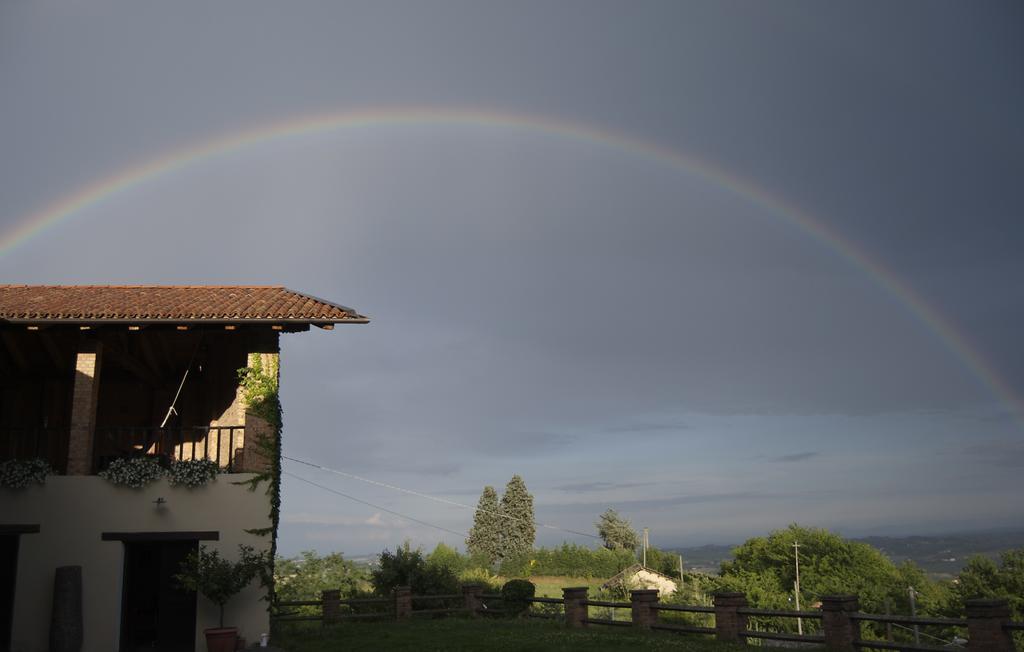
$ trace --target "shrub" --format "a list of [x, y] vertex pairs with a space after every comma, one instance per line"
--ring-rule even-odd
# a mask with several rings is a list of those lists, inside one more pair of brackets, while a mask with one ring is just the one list
[[461, 584], [478, 584], [483, 586], [484, 593], [495, 593], [500, 591], [500, 582], [499, 578], [486, 568], [480, 567], [475, 567], [463, 571], [459, 574], [458, 578]]
[[345, 559], [341, 553], [332, 553], [321, 557], [314, 551], [302, 551], [299, 556], [291, 558], [278, 558], [274, 567], [276, 597], [282, 601], [293, 601], [319, 599], [324, 590], [339, 590], [343, 596], [350, 597], [358, 591], [360, 582], [364, 577], [354, 563]]
[[535, 585], [527, 580], [517, 579], [507, 581], [501, 589], [501, 593], [503, 604], [510, 615], [519, 616], [523, 614], [529, 609], [531, 604], [530, 600], [535, 596]]
[[24, 460], [10, 460], [0, 463], [0, 487], [15, 489], [22, 489], [31, 483], [44, 484], [46, 475], [52, 473], [50, 466], [45, 460], [36, 458]]
[[157, 460], [149, 457], [116, 458], [106, 470], [99, 472], [99, 476], [116, 485], [139, 489], [160, 478], [165, 472]]
[[455, 573], [445, 566], [437, 565], [428, 565], [420, 549], [412, 549], [407, 542], [392, 553], [386, 549], [379, 556], [379, 566], [371, 572], [371, 581], [375, 593], [382, 596], [390, 595], [397, 586], [410, 586], [414, 595], [426, 595], [455, 594], [459, 592], [459, 580]]
[[193, 460], [178, 460], [171, 462], [168, 474], [170, 484], [176, 486], [182, 485], [191, 488], [201, 487], [215, 479], [220, 470], [217, 463], [208, 459], [195, 459]]
[[440, 542], [430, 554], [426, 556], [425, 560], [428, 567], [435, 568], [446, 569], [457, 575], [466, 568], [469, 560], [455, 549], [441, 542]]
[[637, 561], [633, 552], [625, 549], [613, 550], [605, 548], [592, 549], [571, 543], [564, 543], [560, 546], [553, 548], [541, 548], [528, 553], [503, 560], [500, 569], [501, 574], [508, 577], [547, 575], [582, 577], [610, 577]]

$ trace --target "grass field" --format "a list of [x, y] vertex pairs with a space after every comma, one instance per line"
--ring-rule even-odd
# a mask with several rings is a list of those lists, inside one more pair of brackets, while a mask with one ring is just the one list
[[630, 629], [593, 626], [583, 629], [570, 629], [558, 623], [506, 620], [447, 618], [403, 622], [351, 623], [329, 626], [298, 624], [276, 628], [272, 644], [290, 652], [336, 652], [353, 649], [405, 652], [461, 652], [483, 650], [490, 652], [555, 652], [565, 650], [585, 650], [589, 652], [651, 650], [698, 652], [739, 652], [751, 649], [740, 645], [729, 645], [705, 638], [662, 632], [643, 632]]
[[[536, 597], [562, 598], [562, 589], [566, 587], [588, 587], [592, 596], [606, 580], [602, 578], [590, 578], [582, 577], [578, 578], [562, 576], [533, 576], [526, 578], [536, 586]], [[509, 578], [500, 578], [502, 584]]]

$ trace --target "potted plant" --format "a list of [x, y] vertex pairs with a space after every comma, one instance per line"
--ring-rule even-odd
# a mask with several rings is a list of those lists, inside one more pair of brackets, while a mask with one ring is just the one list
[[209, 549], [202, 545], [198, 550], [190, 553], [183, 562], [175, 578], [182, 588], [200, 593], [219, 606], [219, 627], [204, 629], [207, 643], [208, 652], [233, 652], [236, 647], [238, 632], [237, 627], [224, 627], [224, 606], [231, 598], [248, 585], [261, 570], [264, 563], [264, 555], [256, 553], [249, 546], [239, 546], [241, 556], [237, 562], [231, 562], [221, 557], [219, 551]]

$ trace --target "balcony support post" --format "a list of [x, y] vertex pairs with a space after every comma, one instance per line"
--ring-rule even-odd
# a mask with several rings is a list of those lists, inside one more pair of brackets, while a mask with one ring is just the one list
[[67, 471], [68, 475], [89, 475], [93, 469], [94, 443], [100, 376], [102, 365], [102, 343], [94, 339], [83, 339], [79, 344], [76, 360], [70, 424]]

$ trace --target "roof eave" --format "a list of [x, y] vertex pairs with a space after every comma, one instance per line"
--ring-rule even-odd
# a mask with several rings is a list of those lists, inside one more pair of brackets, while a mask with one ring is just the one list
[[263, 319], [241, 318], [191, 319], [157, 318], [76, 319], [66, 318], [8, 318], [0, 319], [0, 323], [20, 325], [29, 325], [38, 324], [55, 325], [59, 324], [99, 326], [106, 325], [152, 325], [156, 324], [179, 325], [202, 325], [206, 324], [215, 325], [231, 324], [246, 325], [310, 325], [317, 326], [343, 324], [366, 324], [370, 322], [368, 318], [361, 316], [353, 318], [337, 319]]

